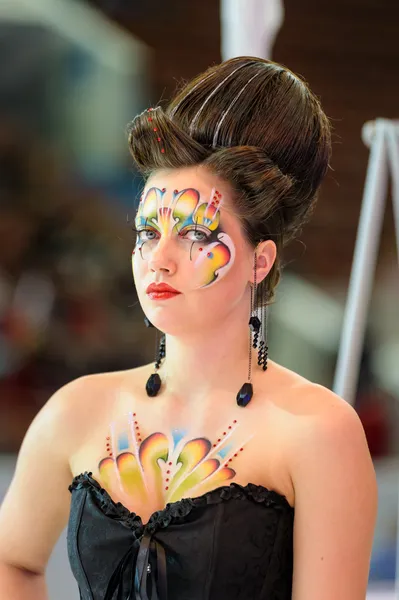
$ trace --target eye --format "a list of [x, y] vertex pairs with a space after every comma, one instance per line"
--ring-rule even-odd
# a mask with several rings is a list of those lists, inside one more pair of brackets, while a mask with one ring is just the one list
[[196, 229], [192, 229], [186, 230], [180, 233], [179, 235], [186, 238], [188, 234], [192, 234], [191, 238], [187, 238], [191, 241], [198, 242], [203, 242], [209, 239], [210, 236], [206, 232], [201, 230], [197, 228]]
[[138, 236], [141, 241], [149, 241], [154, 239], [157, 234], [154, 230], [150, 229], [142, 229], [140, 230], [135, 230]]

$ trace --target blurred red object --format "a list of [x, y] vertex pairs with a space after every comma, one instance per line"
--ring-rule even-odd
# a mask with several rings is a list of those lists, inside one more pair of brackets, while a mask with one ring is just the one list
[[372, 389], [371, 391], [360, 393], [357, 402], [356, 410], [364, 428], [371, 456], [377, 458], [388, 455], [390, 451], [390, 433], [389, 416], [385, 407], [385, 403], [388, 398], [386, 394], [381, 390]]

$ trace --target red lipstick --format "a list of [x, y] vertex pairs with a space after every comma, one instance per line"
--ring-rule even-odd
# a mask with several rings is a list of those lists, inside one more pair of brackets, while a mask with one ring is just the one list
[[162, 300], [171, 298], [175, 297], [181, 293], [177, 290], [171, 286], [165, 283], [161, 283], [157, 284], [152, 282], [147, 288], [146, 292], [149, 297], [154, 300]]

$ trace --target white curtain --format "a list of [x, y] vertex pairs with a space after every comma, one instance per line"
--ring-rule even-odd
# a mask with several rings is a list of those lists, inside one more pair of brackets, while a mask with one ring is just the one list
[[221, 0], [221, 45], [222, 61], [233, 57], [245, 55], [271, 59], [274, 42], [277, 34], [283, 22], [284, 16], [283, 0]]

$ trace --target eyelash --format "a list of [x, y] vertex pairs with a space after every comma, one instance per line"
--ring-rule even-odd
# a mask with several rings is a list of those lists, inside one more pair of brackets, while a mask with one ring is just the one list
[[[190, 241], [199, 242], [204, 242], [208, 240], [210, 236], [210, 235], [203, 231], [197, 228], [191, 228], [184, 231], [185, 234], [195, 231], [194, 232], [203, 234], [205, 237], [201, 240], [192, 240]], [[132, 228], [133, 230], [139, 237], [141, 240], [140, 235], [141, 233], [145, 232], [158, 233], [152, 229], [146, 228], [145, 228], [138, 230], [134, 228]], [[180, 237], [184, 237], [184, 235], [180, 233], [178, 234]], [[143, 240], [146, 241], [152, 241], [150, 240]], [[151, 238], [154, 239], [156, 238]]]

